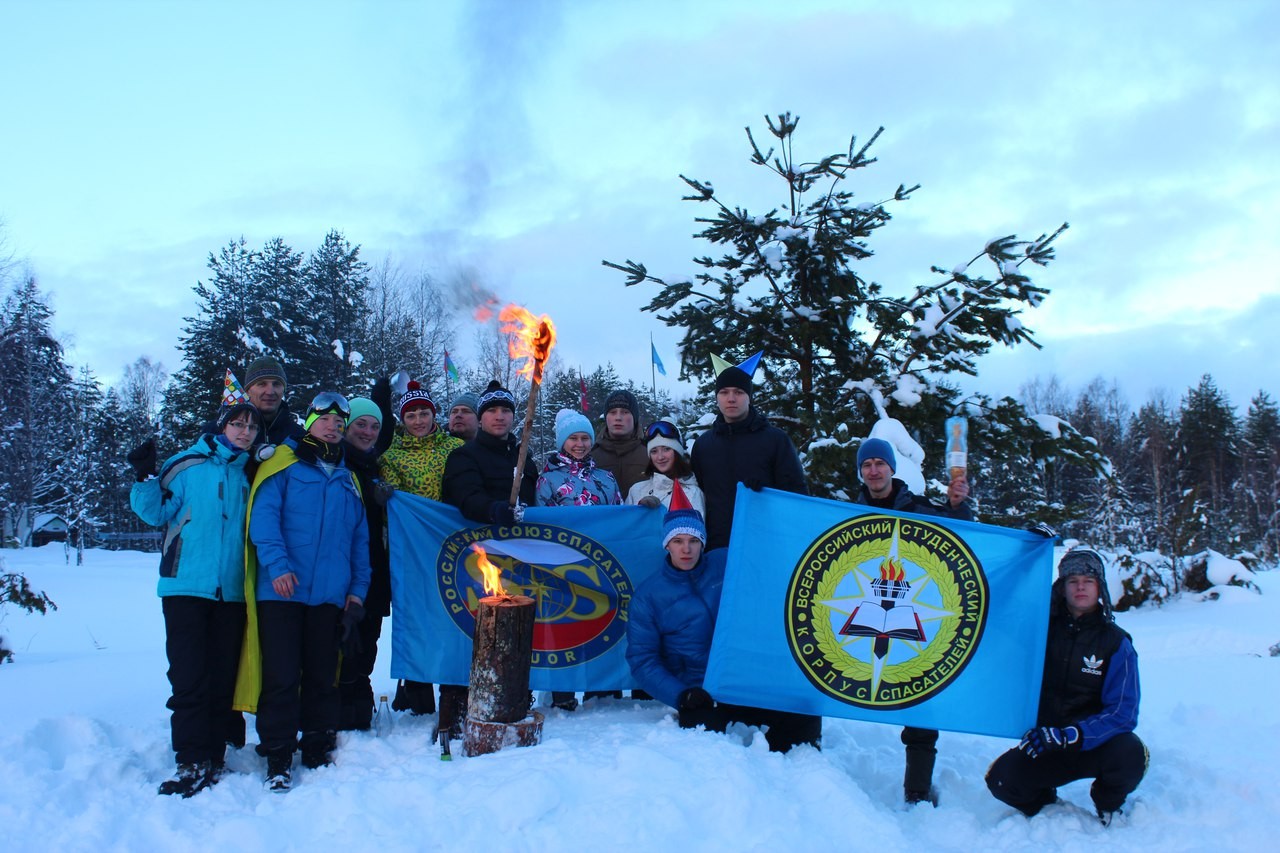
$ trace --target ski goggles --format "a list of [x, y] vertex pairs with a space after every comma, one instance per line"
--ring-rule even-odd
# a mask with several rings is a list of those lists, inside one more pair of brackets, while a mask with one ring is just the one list
[[659, 420], [648, 425], [645, 430], [644, 435], [647, 441], [659, 436], [677, 441], [680, 441], [680, 434], [676, 426], [667, 421]]
[[312, 415], [339, 414], [345, 421], [350, 415], [350, 404], [344, 396], [335, 392], [322, 392], [315, 397], [307, 410], [308, 418]]

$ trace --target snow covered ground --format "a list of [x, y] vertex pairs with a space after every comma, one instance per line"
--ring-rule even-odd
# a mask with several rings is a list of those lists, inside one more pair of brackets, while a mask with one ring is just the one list
[[[659, 704], [596, 699], [574, 714], [550, 713], [541, 746], [443, 763], [429, 737], [432, 721], [399, 715], [389, 736], [341, 735], [334, 767], [296, 772], [294, 790], [281, 796], [262, 788], [264, 764], [250, 746], [229, 755], [230, 777], [190, 800], [156, 796], [156, 786], [171, 773], [161, 610], [154, 593], [156, 556], [136, 553], [88, 552], [85, 567], [66, 566], [62, 547], [1, 552], [7, 568], [20, 570], [57, 602], [60, 610], [41, 618], [8, 609], [0, 628], [18, 657], [0, 671], [0, 850], [13, 851], [244, 849], [248, 850], [656, 850], [1097, 850], [1146, 848], [1168, 850], [1272, 850], [1280, 830], [1280, 660], [1267, 652], [1280, 638], [1280, 571], [1263, 572], [1256, 579], [1264, 595], [1228, 587], [1218, 601], [1177, 600], [1161, 609], [1119, 615], [1140, 654], [1143, 694], [1139, 732], [1151, 749], [1152, 767], [1118, 824], [1104, 830], [1093, 817], [1086, 781], [1059, 791], [1067, 802], [1029, 821], [990, 797], [982, 780], [986, 766], [1012, 741], [944, 732], [935, 779], [942, 795], [939, 808], [901, 806], [902, 751], [897, 728], [833, 719], [825, 721], [824, 749], [770, 755], [760, 734], [739, 727], [724, 735], [682, 731]], [[390, 691], [388, 633], [374, 688]]]

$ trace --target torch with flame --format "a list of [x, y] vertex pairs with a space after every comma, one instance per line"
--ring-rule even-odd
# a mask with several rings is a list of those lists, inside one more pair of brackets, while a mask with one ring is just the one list
[[512, 358], [525, 361], [517, 372], [530, 380], [531, 386], [509, 503], [512, 507], [517, 506], [536, 403], [544, 370], [556, 340], [556, 331], [553, 323], [545, 314], [538, 318], [521, 306], [510, 304], [502, 309], [499, 315], [502, 333], [509, 336], [509, 352]]
[[473, 543], [471, 547], [477, 555], [477, 564], [482, 573], [483, 587], [487, 595], [508, 596], [502, 584], [500, 569], [490, 561], [484, 548], [477, 543]]

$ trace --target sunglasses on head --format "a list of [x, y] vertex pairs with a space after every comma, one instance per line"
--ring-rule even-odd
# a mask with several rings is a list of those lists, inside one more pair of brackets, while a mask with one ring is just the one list
[[680, 437], [679, 431], [674, 425], [669, 422], [660, 420], [652, 423], [645, 429], [645, 436], [646, 440], [650, 440], [658, 436], [679, 441]]
[[343, 396], [335, 392], [323, 392], [314, 398], [308, 412], [319, 415], [330, 414], [340, 414], [344, 419], [350, 417], [350, 406], [348, 400]]

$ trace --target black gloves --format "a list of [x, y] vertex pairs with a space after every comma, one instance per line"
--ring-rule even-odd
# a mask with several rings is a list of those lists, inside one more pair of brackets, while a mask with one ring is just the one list
[[1046, 523], [1042, 522], [1036, 522], [1028, 525], [1026, 529], [1030, 532], [1037, 534], [1050, 539], [1056, 539], [1059, 534], [1053, 527]]
[[349, 601], [342, 614], [339, 625], [339, 642], [342, 653], [346, 657], [354, 657], [360, 655], [363, 650], [363, 643], [357, 628], [358, 624], [364, 618], [365, 610], [362, 605], [353, 601]]
[[370, 395], [370, 399], [386, 417], [391, 414], [391, 409], [392, 391], [389, 377], [384, 377], [377, 380], [372, 387]]
[[764, 486], [761, 480], [757, 478], [753, 478], [748, 480], [743, 481], [743, 483], [746, 487], [754, 492], [760, 492]]
[[1031, 757], [1036, 758], [1047, 752], [1061, 750], [1080, 748], [1082, 739], [1080, 730], [1077, 726], [1055, 727], [1044, 726], [1031, 729], [1023, 736], [1018, 748]]
[[700, 687], [691, 687], [682, 691], [677, 700], [677, 710], [681, 712], [705, 710], [709, 710], [715, 707], [715, 702], [709, 693]]
[[127, 453], [126, 460], [134, 469], [136, 481], [140, 483], [156, 473], [157, 451], [155, 438], [153, 437]]
[[385, 507], [397, 489], [382, 479], [373, 480], [373, 500], [379, 506]]
[[517, 519], [515, 509], [506, 501], [499, 501], [491, 502], [489, 513], [491, 523], [498, 525], [505, 525], [509, 526], [517, 523]]

